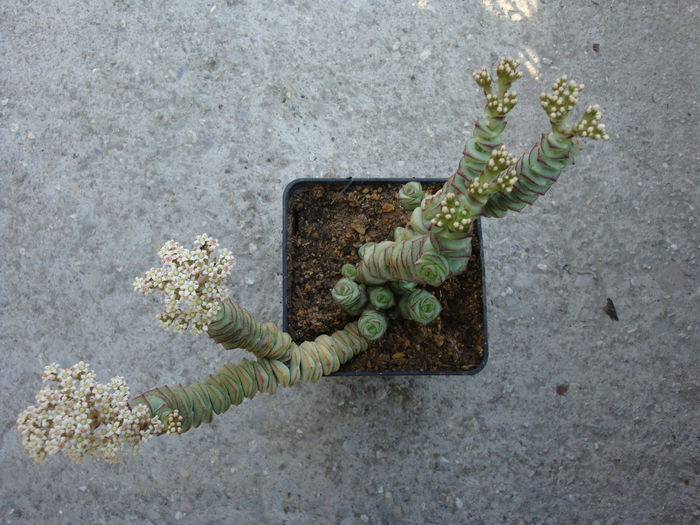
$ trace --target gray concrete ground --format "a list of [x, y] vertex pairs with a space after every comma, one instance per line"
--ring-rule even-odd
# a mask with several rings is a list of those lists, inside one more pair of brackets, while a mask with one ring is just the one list
[[[698, 493], [698, 313], [700, 309], [698, 207], [698, 4], [693, 1], [418, 0], [296, 1], [5, 1], [0, 4], [0, 212], [2, 247], [0, 520], [4, 523], [357, 523], [546, 523], [651, 524], [697, 523], [700, 512]], [[506, 140], [512, 151], [523, 152], [548, 125], [536, 98], [562, 72], [588, 85], [581, 102], [601, 104], [611, 141], [585, 144], [578, 161], [545, 198], [521, 214], [484, 223], [491, 353], [487, 368], [476, 377], [328, 379], [256, 398], [186, 436], [155, 438], [116, 468], [94, 460], [78, 466], [61, 456], [40, 467], [24, 457], [14, 424], [16, 414], [33, 401], [44, 363], [88, 360], [103, 378], [124, 374], [135, 393], [165, 383], [193, 381], [230, 359], [205, 337], [160, 333], [153, 319], [159, 305], [132, 292], [132, 279], [157, 263], [156, 248], [169, 237], [186, 242], [205, 231], [233, 249], [238, 259], [231, 291], [262, 319], [281, 321], [281, 195], [288, 181], [307, 176], [442, 177], [451, 174], [483, 101], [468, 74], [510, 54], [524, 62], [519, 106], [513, 113]], [[614, 323], [600, 308], [610, 296], [621, 319]]]

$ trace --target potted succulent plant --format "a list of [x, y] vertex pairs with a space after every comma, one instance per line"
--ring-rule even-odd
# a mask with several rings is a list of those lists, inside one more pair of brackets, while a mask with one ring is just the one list
[[549, 116], [551, 130], [527, 153], [515, 160], [500, 143], [506, 115], [518, 102], [511, 85], [520, 77], [516, 61], [506, 58], [498, 62], [495, 82], [484, 68], [473, 75], [487, 98], [483, 117], [478, 121], [455, 174], [433, 193], [426, 193], [418, 182], [408, 182], [399, 192], [399, 202], [410, 214], [406, 224], [395, 227], [391, 240], [363, 243], [341, 270], [342, 274], [329, 292], [353, 319], [337, 331], [298, 343], [272, 323], [261, 323], [227, 295], [224, 283], [233, 263], [232, 255], [206, 234], [197, 238], [191, 251], [170, 240], [159, 250], [162, 264], [135, 281], [135, 288], [144, 293], [157, 289], [165, 295], [165, 308], [159, 317], [162, 328], [206, 334], [226, 349], [241, 348], [250, 352], [254, 358], [223, 366], [201, 380], [187, 386], [159, 387], [132, 397], [124, 379], [115, 376], [108, 384], [99, 384], [86, 362], [65, 369], [54, 364], [47, 366], [43, 377], [47, 384], [36, 396], [36, 403], [18, 415], [17, 425], [26, 453], [37, 462], [62, 450], [77, 462], [90, 454], [115, 463], [124, 444], [134, 447], [149, 436], [186, 432], [260, 392], [273, 393], [279, 386], [291, 386], [300, 381], [313, 381], [338, 370], [340, 366], [366, 350], [371, 341], [381, 339], [389, 322], [400, 317], [429, 328], [445, 307], [432, 291], [464, 272], [470, 258], [475, 225], [479, 217], [502, 217], [509, 211], [518, 211], [546, 192], [578, 152], [576, 138], [607, 139], [598, 106], [589, 106], [578, 121], [569, 120], [583, 87], [563, 77], [553, 84], [551, 94], [540, 95], [541, 104]]

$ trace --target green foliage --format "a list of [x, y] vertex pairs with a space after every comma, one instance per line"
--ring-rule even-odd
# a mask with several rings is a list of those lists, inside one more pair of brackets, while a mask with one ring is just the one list
[[425, 290], [418, 289], [401, 297], [398, 303], [398, 310], [404, 318], [412, 320], [422, 324], [426, 324], [437, 318], [440, 313], [442, 308], [437, 298], [432, 294]]
[[[245, 359], [239, 363], [223, 365], [203, 380], [187, 386], [161, 387], [150, 390], [131, 400], [132, 407], [141, 404], [148, 406], [151, 414], [165, 423], [175, 410], [179, 416], [181, 422], [180, 433], [211, 422], [214, 414], [221, 414], [233, 405], [240, 405], [245, 398], [251, 399], [259, 392], [273, 393], [280, 387], [292, 386], [300, 381], [316, 381], [321, 377], [338, 370], [341, 365], [367, 348], [368, 339], [361, 334], [356, 323], [350, 323], [342, 330], [297, 345], [291, 341], [281, 354], [286, 355], [284, 359], [259, 358], [255, 360]], [[260, 354], [267, 345], [263, 340], [247, 339], [246, 333], [252, 328], [239, 321], [250, 315], [240, 307], [242, 313], [218, 333], [228, 340], [247, 340], [246, 346], [241, 346], [256, 355]], [[253, 331], [257, 332], [262, 328], [253, 326]]]
[[404, 185], [399, 192], [398, 197], [401, 204], [408, 212], [412, 212], [415, 208], [419, 207], [423, 198], [423, 192], [420, 183], [415, 181], [413, 181]]
[[362, 336], [371, 341], [378, 339], [384, 335], [388, 326], [387, 320], [383, 314], [376, 310], [367, 309], [363, 311], [358, 321], [358, 328]]
[[348, 264], [344, 264], [341, 268], [341, 272], [343, 276], [349, 279], [354, 280], [355, 280], [357, 275], [357, 271], [356, 267], [352, 264], [346, 263]]
[[375, 286], [368, 289], [369, 293], [368, 294], [371, 305], [375, 308], [381, 310], [389, 309], [395, 305], [395, 298], [393, 293], [390, 288], [383, 286]]
[[252, 350], [256, 357], [274, 359], [288, 359], [292, 340], [288, 333], [282, 332], [272, 323], [260, 323], [254, 320], [248, 312], [230, 299], [222, 301], [222, 307], [215, 321], [209, 326], [208, 331], [209, 336], [226, 349], [247, 348]]
[[332, 291], [333, 298], [345, 309], [349, 312], [355, 314], [359, 313], [367, 302], [367, 298], [364, 287], [360, 285], [356, 282], [346, 277], [337, 282]]

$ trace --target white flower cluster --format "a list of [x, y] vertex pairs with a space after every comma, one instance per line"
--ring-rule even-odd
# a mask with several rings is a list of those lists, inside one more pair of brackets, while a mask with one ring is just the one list
[[577, 84], [572, 80], [567, 83], [568, 77], [564, 75], [552, 84], [552, 94], [540, 93], [540, 103], [542, 107], [547, 113], [551, 121], [555, 122], [562, 121], [574, 107], [578, 101], [578, 98], [585, 86], [582, 84]]
[[517, 94], [515, 91], [508, 91], [501, 95], [487, 94], [486, 97], [486, 107], [490, 110], [499, 115], [505, 115], [512, 110], [514, 106], [518, 103]]
[[486, 68], [482, 67], [481, 69], [476, 71], [471, 74], [478, 86], [482, 87], [485, 91], [490, 92], [492, 83], [492, 79]]
[[182, 427], [183, 417], [179, 413], [179, 409], [175, 409], [169, 413], [166, 420], [165, 429], [165, 434], [178, 434], [182, 433]]
[[515, 161], [514, 157], [506, 150], [505, 146], [501, 146], [492, 150], [489, 161], [484, 168], [482, 175], [474, 179], [468, 184], [468, 192], [474, 196], [481, 196], [494, 193], [496, 191], [511, 192], [518, 179], [514, 169]]
[[518, 178], [514, 169], [510, 169], [498, 177], [495, 181], [495, 186], [500, 192], [510, 193], [513, 189], [518, 180]]
[[463, 232], [468, 230], [473, 221], [468, 210], [466, 210], [456, 197], [455, 193], [448, 192], [440, 204], [440, 209], [430, 221], [433, 226], [439, 228], [445, 227], [454, 232]]
[[518, 103], [517, 92], [508, 90], [514, 81], [522, 77], [522, 73], [517, 71], [519, 62], [511, 58], [501, 58], [497, 65], [498, 90], [497, 93], [493, 93], [492, 86], [492, 78], [485, 67], [473, 72], [472, 76], [478, 86], [482, 87], [486, 96], [486, 108], [497, 115], [504, 116]]
[[497, 65], [497, 74], [499, 86], [506, 88], [510, 86], [515, 81], [522, 77], [522, 72], [517, 71], [518, 66], [520, 65], [519, 61], [509, 57], [505, 57], [500, 59]]
[[599, 122], [602, 116], [602, 114], [598, 105], [591, 105], [586, 110], [582, 118], [576, 124], [573, 128], [574, 134], [581, 137], [594, 139], [595, 140], [608, 140], [609, 138], [605, 130], [605, 125]]
[[485, 174], [490, 178], [498, 175], [494, 182], [490, 184], [474, 187], [470, 186], [470, 190], [476, 193], [487, 191], [492, 188], [507, 193], [511, 192], [517, 180], [516, 172], [512, 168], [515, 164], [515, 158], [506, 150], [505, 146], [492, 150], [491, 157], [484, 170]]
[[515, 159], [506, 149], [504, 145], [499, 146], [501, 147], [495, 148], [491, 151], [490, 158], [485, 168], [485, 172], [489, 175], [496, 174], [501, 172], [515, 164]]
[[58, 385], [46, 385], [36, 396], [36, 404], [28, 408], [18, 416], [17, 425], [25, 451], [33, 461], [42, 462], [49, 456], [64, 450], [70, 458], [79, 463], [87, 456], [98, 456], [111, 463], [118, 462], [118, 453], [123, 445], [130, 445], [135, 453], [140, 442], [152, 436], [163, 432], [164, 426], [158, 418], [151, 418], [146, 406], [140, 405], [132, 409], [128, 403], [130, 395], [128, 387], [123, 377], [114, 377], [107, 385], [97, 384], [95, 374], [86, 363], [81, 361], [70, 368], [61, 368], [55, 364], [47, 365], [42, 380]]
[[158, 251], [164, 266], [157, 268], [153, 268], [142, 277], [135, 280], [133, 284], [136, 290], [144, 294], [153, 289], [159, 290], [165, 294], [165, 311], [157, 316], [163, 329], [171, 328], [176, 331], [186, 331], [188, 327], [196, 334], [205, 331], [221, 308], [220, 300], [227, 296], [224, 282], [235, 262], [229, 250], [221, 249], [218, 257], [212, 255], [218, 241], [202, 233], [195, 241], [195, 247], [191, 251], [181, 247], [171, 239]]

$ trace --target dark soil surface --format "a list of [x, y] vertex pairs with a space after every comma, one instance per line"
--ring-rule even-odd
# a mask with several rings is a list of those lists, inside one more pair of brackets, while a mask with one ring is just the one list
[[[357, 250], [362, 244], [390, 239], [394, 227], [406, 225], [407, 215], [398, 202], [397, 194], [403, 183], [354, 183], [341, 192], [348, 181], [323, 182], [296, 185], [288, 197], [287, 222], [288, 227], [287, 250], [287, 330], [298, 343], [339, 329], [355, 319], [342, 310], [331, 297], [331, 289], [342, 276], [340, 271], [342, 264], [359, 262]], [[367, 351], [343, 366], [340, 371], [465, 371], [477, 368], [483, 359], [482, 286], [478, 239], [474, 236], [472, 256], [466, 272], [448, 280], [439, 288], [425, 287], [439, 299], [443, 309], [438, 319], [425, 326], [405, 319], [390, 311], [388, 332], [380, 339], [371, 343]], [[425, 190], [435, 192], [441, 184], [423, 184]]]

